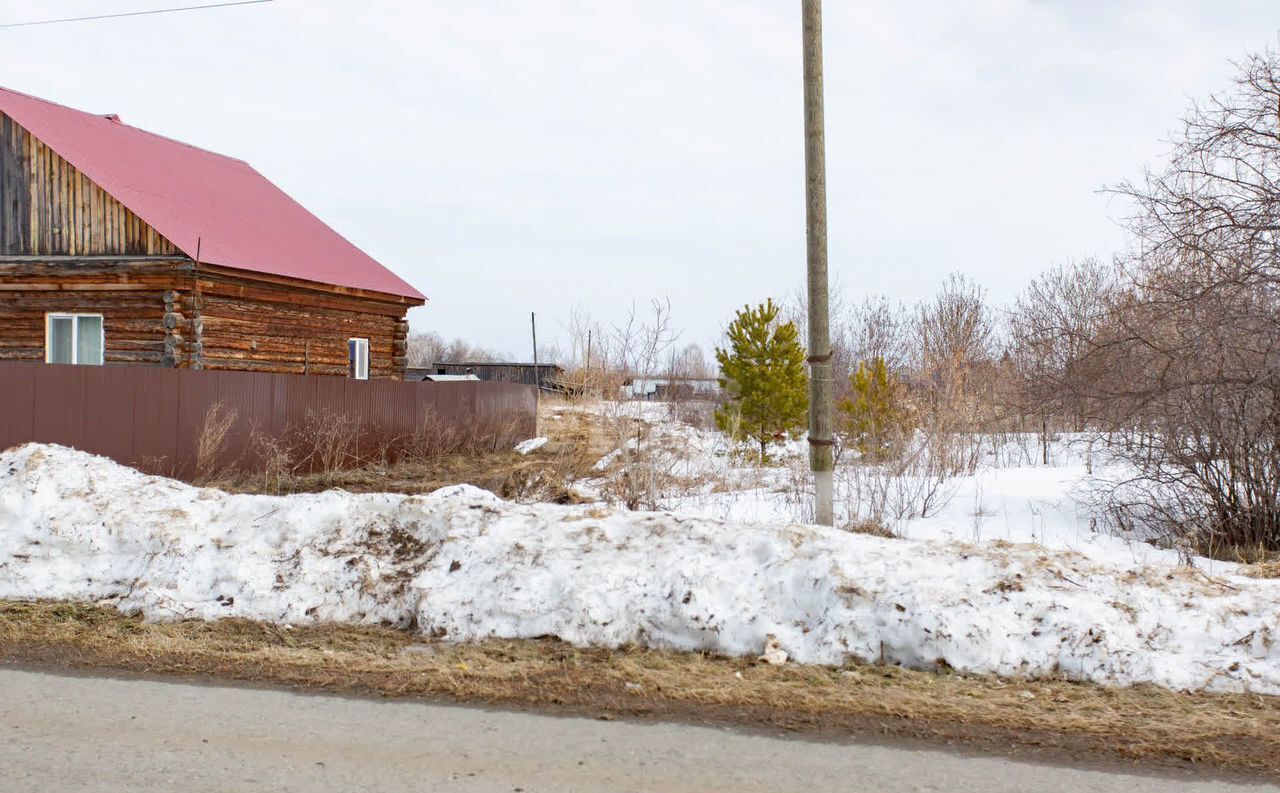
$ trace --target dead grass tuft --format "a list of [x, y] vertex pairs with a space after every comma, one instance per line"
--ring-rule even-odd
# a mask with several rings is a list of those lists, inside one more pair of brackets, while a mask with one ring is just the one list
[[892, 539], [897, 536], [893, 530], [880, 521], [873, 518], [866, 518], [852, 521], [843, 527], [845, 531]]
[[235, 423], [238, 413], [233, 409], [228, 409], [221, 403], [215, 403], [205, 414], [201, 428], [196, 440], [195, 463], [195, 482], [202, 483], [213, 479], [218, 475], [217, 464], [223, 453], [229, 432]]
[[72, 603], [0, 601], [0, 657], [20, 663], [67, 669], [91, 668], [269, 683], [329, 692], [543, 707], [598, 716], [662, 717], [706, 723], [760, 725], [834, 736], [855, 734], [925, 738], [1000, 750], [1090, 752], [1163, 766], [1193, 764], [1256, 774], [1280, 774], [1280, 705], [1274, 698], [1252, 695], [1183, 694], [1153, 687], [1107, 688], [1058, 680], [1006, 680], [862, 665], [835, 667], [763, 664], [751, 659], [628, 648], [614, 651], [576, 648], [555, 640], [493, 640], [472, 644], [450, 644], [387, 628], [323, 625], [291, 629], [243, 620], [151, 624], [104, 607]]
[[1267, 560], [1259, 561], [1249, 564], [1244, 567], [1244, 573], [1249, 576], [1262, 579], [1271, 579], [1280, 578], [1280, 558], [1274, 558]]

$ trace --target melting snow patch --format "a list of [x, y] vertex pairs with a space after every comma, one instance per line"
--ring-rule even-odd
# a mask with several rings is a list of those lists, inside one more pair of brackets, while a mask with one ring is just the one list
[[1210, 575], [1184, 568], [1092, 559], [1075, 552], [1004, 543], [981, 548], [956, 543], [892, 540], [803, 525], [720, 521], [672, 514], [610, 511], [597, 507], [511, 504], [472, 487], [450, 487], [427, 496], [357, 495], [339, 491], [284, 497], [232, 495], [144, 475], [101, 458], [53, 446], [29, 445], [0, 454], [0, 598], [104, 600], [154, 619], [241, 617], [291, 624], [325, 621], [396, 624], [460, 640], [554, 636], [578, 645], [617, 646], [627, 644], [769, 657], [801, 663], [839, 663], [852, 658], [926, 668], [944, 665], [966, 672], [1037, 676], [1054, 675], [1109, 684], [1153, 683], [1175, 688], [1280, 693], [1280, 653], [1272, 635], [1280, 609], [1280, 582]]
[[546, 437], [538, 437], [525, 440], [515, 446], [513, 450], [522, 455], [526, 455], [544, 446], [550, 439]]

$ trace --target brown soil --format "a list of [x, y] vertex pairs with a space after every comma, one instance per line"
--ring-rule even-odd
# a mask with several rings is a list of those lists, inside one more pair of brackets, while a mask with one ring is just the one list
[[578, 649], [554, 640], [490, 641], [474, 644], [445, 644], [391, 629], [328, 625], [292, 629], [240, 620], [150, 624], [108, 608], [70, 603], [0, 601], [0, 660], [44, 669], [105, 671], [278, 685], [320, 692], [542, 708], [554, 712], [610, 718], [656, 718], [735, 726], [778, 728], [821, 739], [915, 740], [1057, 760], [1121, 762], [1145, 769], [1183, 769], [1280, 777], [1280, 700], [1256, 695], [1183, 694], [1152, 687], [1106, 688], [1057, 680], [1009, 680], [861, 665], [838, 667], [763, 664], [754, 660], [631, 648], [613, 651]]

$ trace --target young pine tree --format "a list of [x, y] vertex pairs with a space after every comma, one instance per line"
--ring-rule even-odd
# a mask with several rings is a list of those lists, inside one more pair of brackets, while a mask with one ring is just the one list
[[895, 442], [899, 440], [907, 424], [907, 410], [903, 398], [903, 390], [899, 382], [889, 374], [884, 360], [878, 357], [869, 362], [861, 361], [857, 370], [850, 378], [852, 394], [839, 405], [844, 421], [844, 429], [853, 445], [873, 461], [881, 461], [893, 454]]
[[728, 349], [717, 348], [715, 354], [721, 373], [721, 385], [729, 395], [729, 402], [715, 414], [719, 429], [736, 438], [748, 438], [759, 444], [761, 461], [765, 462], [768, 445], [784, 436], [796, 433], [805, 426], [808, 407], [806, 357], [795, 323], [779, 321], [779, 308], [770, 300], [753, 308], [748, 306], [737, 312], [727, 331]]

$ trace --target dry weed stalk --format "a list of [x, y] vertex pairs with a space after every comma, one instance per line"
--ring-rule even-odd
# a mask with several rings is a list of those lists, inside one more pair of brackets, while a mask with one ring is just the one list
[[239, 414], [233, 409], [228, 409], [221, 403], [216, 403], [206, 412], [196, 443], [195, 482], [209, 482], [219, 473], [228, 435]]

